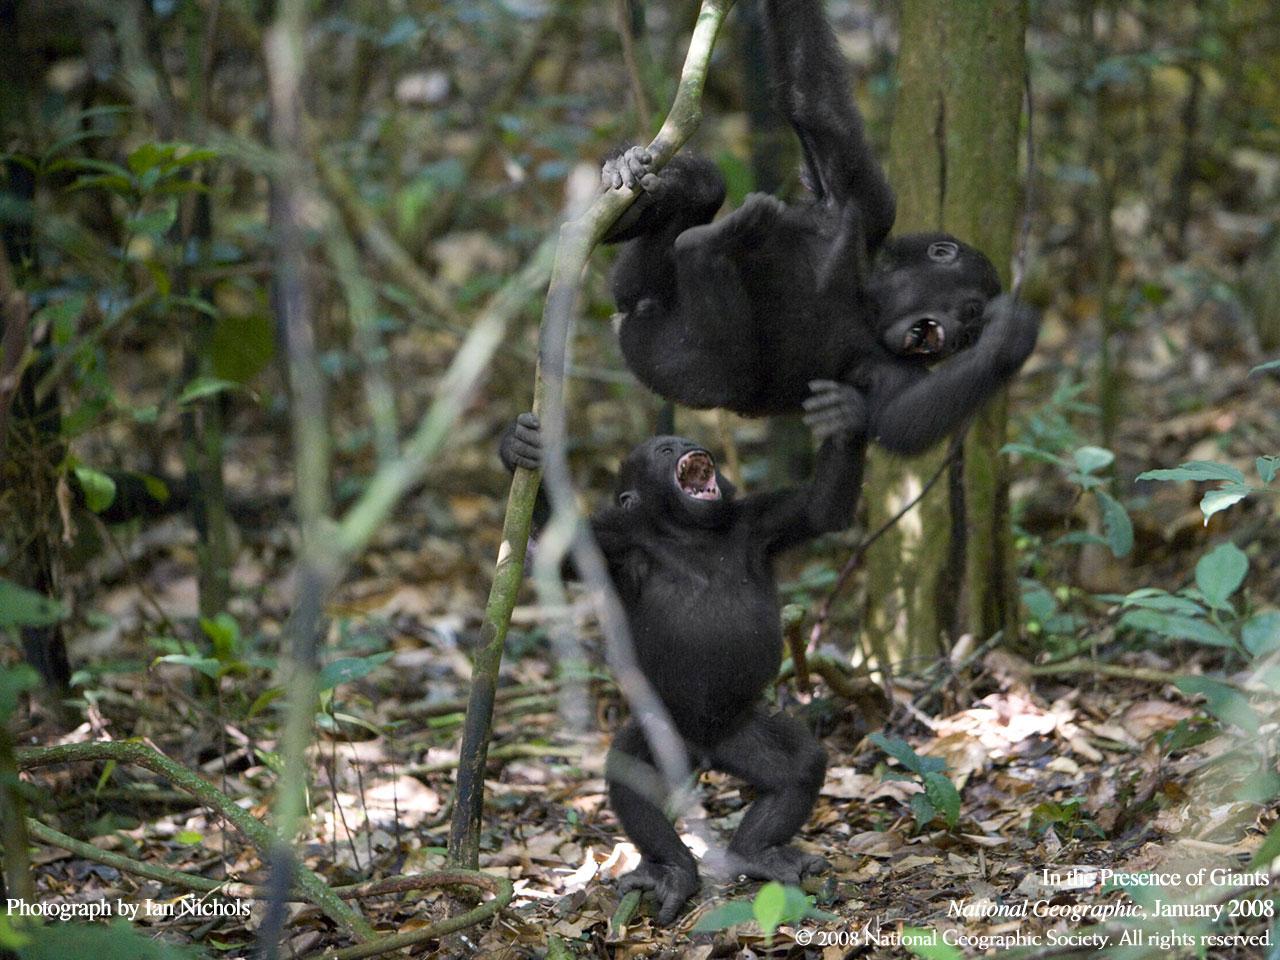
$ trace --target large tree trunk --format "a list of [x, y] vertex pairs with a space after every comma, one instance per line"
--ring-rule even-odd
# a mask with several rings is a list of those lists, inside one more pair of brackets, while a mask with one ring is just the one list
[[[1024, 67], [1025, 0], [990, 0], [984, 3], [938, 3], [933, 0], [902, 0], [897, 96], [891, 140], [890, 179], [898, 194], [898, 233], [941, 228], [982, 249], [997, 264], [1007, 288], [1019, 198], [1018, 149]], [[875, 544], [868, 554], [868, 640], [878, 655], [894, 661], [933, 659], [957, 633], [972, 632], [980, 640], [1003, 628], [1010, 637], [1016, 633], [1018, 604], [1010, 535], [1005, 460], [998, 452], [1006, 438], [1006, 400], [1002, 393], [977, 416], [947, 483], [940, 481], [892, 533]], [[945, 455], [945, 448], [906, 462], [878, 453], [871, 459], [867, 496], [873, 529], [917, 493]]]

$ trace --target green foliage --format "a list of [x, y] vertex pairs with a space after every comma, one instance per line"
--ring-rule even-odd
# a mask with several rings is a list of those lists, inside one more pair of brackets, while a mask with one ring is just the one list
[[832, 588], [838, 579], [839, 571], [829, 563], [813, 563], [805, 566], [796, 579], [780, 584], [778, 590], [787, 603], [801, 605], [807, 609], [817, 598], [822, 596]]
[[943, 941], [934, 930], [912, 927], [904, 927], [902, 932], [903, 944], [908, 952], [925, 960], [964, 960], [964, 954], [958, 948]]
[[68, 614], [62, 604], [41, 594], [0, 577], [0, 630], [9, 628], [50, 626], [65, 618]]
[[115, 481], [108, 475], [89, 467], [81, 465], [74, 468], [75, 475], [83, 492], [87, 508], [95, 513], [101, 513], [111, 505], [115, 498], [117, 490]]
[[205, 655], [189, 644], [183, 644], [183, 652], [163, 655], [156, 658], [155, 662], [184, 666], [215, 680], [231, 674], [247, 675], [253, 667], [260, 667], [266, 664], [248, 662], [244, 655], [244, 643], [239, 626], [232, 616], [224, 612], [212, 618], [200, 618], [200, 630], [210, 642], [209, 647], [213, 656]]
[[1064, 377], [1057, 384], [1049, 399], [1019, 422], [1017, 432], [1020, 449], [1033, 458], [1057, 462], [1053, 455], [1082, 446], [1084, 441], [1072, 425], [1071, 417], [1097, 418], [1099, 412], [1097, 407], [1079, 400], [1087, 388], [1086, 383], [1075, 383]]
[[837, 920], [836, 916], [815, 907], [815, 899], [797, 887], [771, 882], [764, 885], [757, 893], [753, 901], [731, 900], [702, 916], [691, 932], [698, 933], [714, 932], [754, 920], [769, 939], [782, 924], [793, 924], [806, 919]]
[[331, 690], [342, 684], [353, 682], [370, 674], [393, 656], [394, 652], [384, 652], [357, 658], [351, 657], [335, 660], [322, 668], [318, 681], [318, 690], [323, 691]]
[[1218, 486], [1205, 492], [1200, 504], [1206, 526], [1213, 515], [1253, 495], [1265, 491], [1273, 494], [1275, 489], [1268, 489], [1280, 471], [1280, 456], [1260, 456], [1254, 461], [1259, 480], [1257, 484], [1247, 482], [1244, 474], [1233, 466], [1215, 461], [1188, 461], [1176, 468], [1157, 469], [1146, 471], [1137, 477], [1138, 481], [1147, 480], [1174, 482], [1217, 482]]
[[201, 376], [195, 378], [186, 385], [179, 395], [176, 401], [180, 406], [234, 389], [238, 386], [236, 382], [215, 377]]
[[1065, 586], [1053, 592], [1047, 586], [1033, 579], [1022, 579], [1021, 584], [1021, 599], [1027, 615], [1026, 630], [1030, 635], [1067, 636], [1073, 635], [1082, 623], [1082, 618], [1062, 609], [1062, 605], [1071, 595]]
[[1196, 565], [1194, 586], [1172, 593], [1156, 588], [1143, 588], [1124, 595], [1101, 595], [1099, 599], [1118, 604], [1127, 609], [1119, 625], [1141, 633], [1153, 634], [1169, 641], [1187, 641], [1205, 646], [1221, 648], [1244, 657], [1261, 656], [1280, 648], [1280, 611], [1266, 610], [1246, 614], [1240, 612], [1238, 602], [1233, 599], [1243, 585], [1249, 566], [1247, 555], [1228, 541], [1202, 556]]
[[209, 345], [214, 374], [219, 379], [243, 385], [254, 379], [268, 366], [275, 356], [275, 332], [271, 317], [265, 311], [242, 314], [228, 314], [218, 317]]
[[1176, 684], [1183, 693], [1204, 695], [1209, 713], [1225, 724], [1236, 726], [1249, 735], [1255, 735], [1259, 732], [1260, 722], [1258, 715], [1245, 696], [1234, 687], [1208, 677], [1200, 676], [1188, 676], [1178, 680]]
[[40, 682], [39, 676], [33, 668], [24, 663], [9, 667], [0, 667], [0, 724], [6, 724], [18, 706], [23, 694], [38, 687]]
[[1023, 443], [1009, 443], [1001, 451], [1005, 453], [1014, 453], [1058, 466], [1067, 480], [1079, 487], [1082, 493], [1091, 495], [1097, 504], [1103, 525], [1103, 534], [1099, 535], [1086, 531], [1073, 531], [1059, 538], [1051, 545], [1066, 545], [1097, 544], [1107, 547], [1116, 558], [1126, 557], [1133, 548], [1133, 527], [1126, 508], [1105, 489], [1107, 481], [1097, 473], [1112, 466], [1115, 458], [1113, 452], [1096, 446], [1084, 445], [1071, 450], [1070, 460], [1049, 450]]
[[[918, 828], [922, 829], [941, 816], [948, 829], [953, 829], [958, 822], [961, 804], [959, 793], [954, 784], [944, 774], [946, 763], [940, 758], [918, 755], [905, 740], [887, 737], [877, 731], [868, 738], [914, 775], [923, 787], [923, 792], [914, 794], [911, 799], [911, 808]], [[885, 773], [886, 778], [913, 779], [890, 772]]]
[[1032, 810], [1028, 824], [1028, 831], [1034, 837], [1041, 837], [1051, 826], [1060, 838], [1104, 838], [1106, 833], [1094, 821], [1084, 815], [1084, 798], [1072, 798], [1061, 802], [1046, 801], [1036, 805]]
[[65, 960], [69, 957], [92, 956], [97, 960], [188, 960], [204, 955], [193, 949], [177, 947], [145, 936], [135, 931], [122, 919], [109, 924], [53, 923], [41, 926], [23, 926], [20, 932], [26, 943], [17, 950], [18, 960]]
[[1079, 401], [1086, 386], [1062, 379], [1049, 400], [1019, 424], [1017, 441], [1005, 445], [1001, 452], [1053, 465], [1059, 469], [1067, 480], [1095, 501], [1102, 523], [1102, 535], [1086, 531], [1072, 531], [1054, 541], [1050, 546], [1093, 544], [1105, 546], [1118, 558], [1129, 555], [1133, 546], [1133, 528], [1127, 509], [1107, 489], [1109, 481], [1101, 474], [1113, 467], [1115, 456], [1111, 450], [1084, 443], [1071, 423], [1070, 416], [1096, 416], [1097, 408]]

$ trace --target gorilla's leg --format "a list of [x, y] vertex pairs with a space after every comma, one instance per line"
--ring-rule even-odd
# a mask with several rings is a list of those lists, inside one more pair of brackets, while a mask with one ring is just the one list
[[652, 891], [659, 904], [658, 924], [665, 925], [673, 921], [687, 900], [699, 889], [698, 871], [693, 856], [680, 839], [663, 809], [667, 796], [662, 777], [656, 767], [639, 723], [633, 719], [622, 728], [615, 738], [606, 762], [606, 775], [611, 806], [627, 834], [642, 854], [642, 863], [637, 870], [621, 878], [618, 889], [622, 895], [633, 889]]
[[809, 816], [825, 777], [826, 758], [824, 749], [800, 722], [784, 714], [768, 715], [758, 708], [746, 723], [715, 745], [710, 754], [712, 766], [743, 779], [756, 788], [759, 797], [746, 813], [729, 846], [728, 864], [731, 870], [754, 878], [797, 884], [804, 875], [827, 868], [826, 861], [787, 844]]
[[[639, 238], [627, 246], [614, 278], [615, 297], [620, 306], [628, 302], [621, 294], [629, 294], [631, 304], [620, 328], [620, 342], [628, 365], [645, 384], [665, 398], [693, 408], [738, 407], [750, 400], [750, 392], [758, 382], [758, 338], [752, 328], [753, 306], [741, 278], [732, 243], [719, 223], [683, 229], [670, 249], [655, 249], [660, 233]], [[650, 257], [643, 285], [637, 284], [639, 257]]]

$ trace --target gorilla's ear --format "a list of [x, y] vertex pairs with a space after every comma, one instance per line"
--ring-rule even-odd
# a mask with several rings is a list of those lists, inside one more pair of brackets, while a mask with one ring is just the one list
[[625, 509], [631, 509], [639, 505], [640, 500], [640, 496], [637, 491], [629, 489], [623, 491], [618, 494], [617, 499], [618, 505]]

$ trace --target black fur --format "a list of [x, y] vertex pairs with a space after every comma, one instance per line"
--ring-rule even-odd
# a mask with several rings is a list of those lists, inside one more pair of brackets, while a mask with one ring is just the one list
[[[602, 175], [607, 188], [627, 186], [643, 192], [605, 239], [625, 243], [611, 282], [621, 315], [620, 338], [625, 360], [640, 379], [663, 397], [696, 408], [725, 407], [753, 417], [790, 411], [803, 404], [810, 379], [840, 380], [860, 389], [868, 400], [871, 438], [897, 453], [918, 454], [955, 429], [1019, 369], [1035, 344], [1039, 321], [1034, 311], [1000, 296], [998, 274], [984, 254], [941, 232], [887, 239], [895, 214], [894, 196], [864, 137], [862, 122], [849, 96], [847, 72], [818, 0], [766, 0], [767, 39], [780, 107], [800, 138], [813, 202], [789, 206], [769, 195], [753, 194], [735, 211], [712, 224], [726, 191], [716, 166], [699, 156], [679, 155], [655, 175], [647, 152], [638, 146], [606, 162]], [[931, 364], [965, 351], [931, 372]]]
[[[705, 450], [687, 439], [657, 436], [634, 449], [620, 471], [614, 503], [593, 515], [590, 527], [607, 560], [612, 580], [625, 608], [639, 666], [667, 710], [693, 761], [736, 775], [755, 787], [756, 798], [729, 845], [727, 866], [732, 873], [793, 883], [826, 863], [787, 844], [808, 817], [824, 778], [825, 751], [802, 724], [783, 714], [768, 714], [758, 700], [778, 673], [782, 647], [779, 604], [772, 560], [779, 552], [849, 524], [859, 494], [865, 447], [865, 407], [857, 392], [842, 384], [820, 383], [814, 386], [815, 405], [806, 420], [823, 441], [813, 479], [804, 487], [737, 498]], [[699, 886], [696, 864], [663, 811], [665, 791], [640, 723], [633, 717], [615, 737], [606, 768], [611, 806], [644, 858], [639, 869], [623, 878], [619, 889], [651, 889], [659, 901], [659, 923], [669, 923]], [[501, 454], [508, 467], [539, 468], [541, 460], [538, 420], [524, 413], [503, 438]], [[707, 490], [706, 500], [689, 495], [700, 482]], [[681, 487], [681, 461], [691, 468]]]

